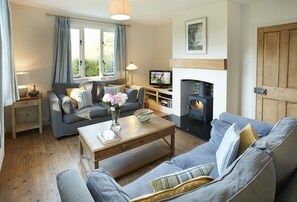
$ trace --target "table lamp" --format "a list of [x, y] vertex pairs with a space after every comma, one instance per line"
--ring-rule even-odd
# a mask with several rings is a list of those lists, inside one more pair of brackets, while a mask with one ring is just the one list
[[21, 97], [25, 97], [27, 95], [28, 89], [27, 85], [30, 84], [30, 76], [29, 72], [16, 72], [18, 86], [19, 96]]
[[134, 64], [133, 63], [132, 61], [126, 68], [126, 70], [131, 71], [131, 85], [133, 85], [133, 71], [139, 68]]

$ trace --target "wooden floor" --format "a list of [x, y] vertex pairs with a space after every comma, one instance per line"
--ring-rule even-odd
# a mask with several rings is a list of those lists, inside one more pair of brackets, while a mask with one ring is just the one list
[[[13, 140], [10, 134], [6, 134], [5, 145], [5, 156], [0, 175], [0, 202], [14, 202], [49, 201], [60, 201], [60, 199], [56, 184], [56, 175], [60, 172], [69, 168], [73, 168], [79, 170], [85, 177], [85, 171], [79, 160], [79, 141], [77, 135], [57, 140], [55, 139], [49, 126], [46, 126], [42, 134], [38, 134], [38, 130], [32, 130], [20, 133], [17, 134], [17, 139]], [[184, 153], [204, 142], [201, 140], [176, 129], [176, 155]], [[117, 180], [119, 184], [124, 185], [139, 177], [169, 158], [165, 158], [150, 164], [128, 175], [124, 176]]]

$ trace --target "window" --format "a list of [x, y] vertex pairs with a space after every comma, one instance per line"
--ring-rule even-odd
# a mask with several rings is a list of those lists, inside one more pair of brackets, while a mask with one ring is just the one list
[[113, 77], [115, 76], [114, 63], [114, 36], [115, 38], [114, 28], [100, 28], [92, 26], [84, 26], [74, 25], [71, 29], [72, 60], [73, 78], [87, 78], [101, 76], [108, 76]]

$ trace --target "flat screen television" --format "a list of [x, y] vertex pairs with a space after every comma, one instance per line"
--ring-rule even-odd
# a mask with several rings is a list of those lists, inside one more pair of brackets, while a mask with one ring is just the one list
[[150, 85], [162, 88], [168, 88], [172, 86], [172, 71], [160, 70], [150, 70], [149, 75], [149, 83]]

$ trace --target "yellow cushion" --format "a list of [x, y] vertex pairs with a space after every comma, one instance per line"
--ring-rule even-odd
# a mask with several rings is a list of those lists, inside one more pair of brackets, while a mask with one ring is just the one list
[[125, 93], [126, 89], [126, 85], [125, 84], [119, 85], [112, 84], [108, 84], [109, 87], [120, 86], [120, 91], [121, 93]]
[[196, 178], [195, 178], [180, 184], [170, 189], [163, 190], [158, 192], [141, 196], [132, 200], [132, 202], [152, 202], [161, 200], [175, 196], [180, 194], [185, 193], [198, 188], [201, 186], [210, 182], [214, 179], [213, 178], [209, 176], [200, 176]]
[[75, 108], [79, 107], [78, 106], [78, 102], [77, 101], [79, 93], [81, 90], [85, 90], [84, 87], [79, 87], [81, 88], [66, 88], [66, 92], [67, 94], [71, 99]]
[[240, 132], [240, 143], [239, 148], [237, 153], [237, 157], [241, 155], [247, 148], [257, 140], [259, 139], [258, 135], [256, 133], [251, 124], [247, 124]]

